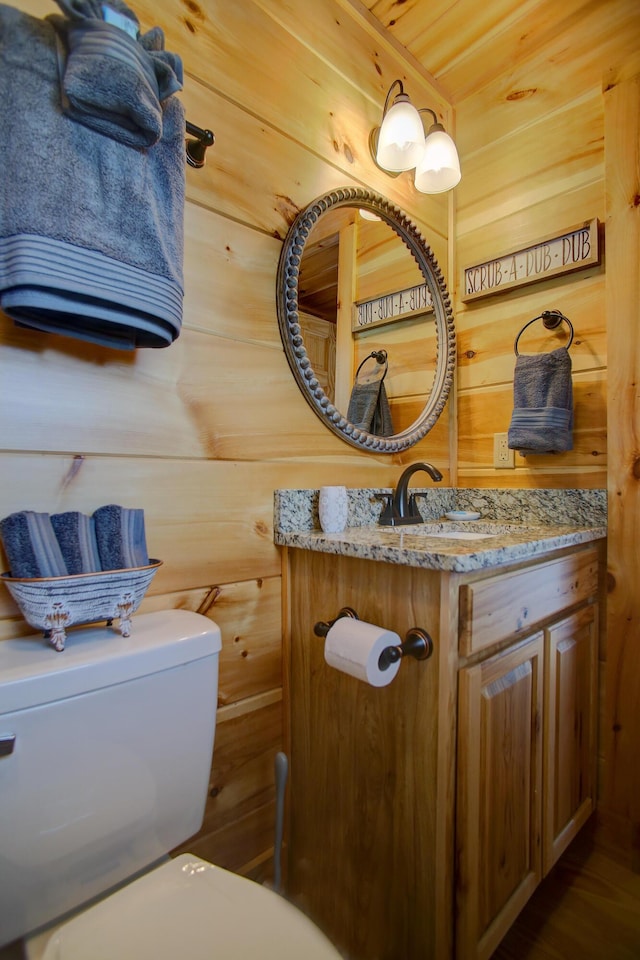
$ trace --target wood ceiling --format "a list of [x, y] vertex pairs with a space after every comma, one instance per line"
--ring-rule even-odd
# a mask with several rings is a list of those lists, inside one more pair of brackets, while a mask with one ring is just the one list
[[569, 59], [579, 57], [583, 61], [580, 74], [584, 90], [599, 84], [610, 68], [637, 54], [640, 46], [640, 0], [482, 0], [364, 0], [364, 5], [381, 25], [438, 81], [444, 95], [456, 105], [482, 88], [512, 74], [520, 89], [551, 81], [555, 70]]

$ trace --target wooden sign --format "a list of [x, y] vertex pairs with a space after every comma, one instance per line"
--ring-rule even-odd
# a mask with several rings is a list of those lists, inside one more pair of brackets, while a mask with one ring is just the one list
[[598, 235], [598, 222], [596, 217], [560, 235], [548, 237], [529, 246], [485, 262], [464, 268], [462, 278], [462, 301], [470, 301], [592, 266], [599, 262]]
[[433, 303], [430, 292], [426, 284], [422, 284], [372, 299], [354, 304], [352, 331], [359, 331], [389, 323], [416, 317], [433, 311]]

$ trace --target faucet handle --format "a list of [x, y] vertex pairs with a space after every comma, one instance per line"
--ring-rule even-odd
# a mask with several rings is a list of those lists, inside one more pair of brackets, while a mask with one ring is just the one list
[[426, 493], [417, 492], [415, 493], [411, 493], [409, 497], [408, 510], [408, 518], [416, 519], [422, 522], [423, 519], [418, 507], [417, 502], [418, 497], [427, 497]]
[[379, 518], [379, 525], [395, 525], [395, 521], [396, 517], [393, 505], [393, 493], [374, 493], [373, 498], [381, 501], [385, 504]]
[[[413, 497], [416, 501], [419, 498], [423, 498], [426, 502], [430, 495], [429, 491], [416, 491]], [[420, 513], [421, 520], [424, 522], [425, 518]], [[419, 513], [419, 509], [416, 504], [415, 510]]]

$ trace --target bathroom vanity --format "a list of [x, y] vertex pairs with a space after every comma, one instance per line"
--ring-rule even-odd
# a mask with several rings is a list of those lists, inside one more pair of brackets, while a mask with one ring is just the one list
[[[288, 843], [288, 892], [348, 956], [358, 960], [489, 958], [533, 891], [593, 811], [596, 800], [597, 676], [605, 526], [484, 523], [472, 524], [430, 523], [420, 527], [385, 530], [372, 524], [329, 535], [313, 530], [275, 533], [283, 551], [289, 622], [286, 656], [290, 713], [291, 778]], [[434, 652], [428, 660], [404, 659], [392, 684], [377, 689], [327, 666], [314, 624], [333, 620], [342, 607], [352, 607], [360, 618], [397, 632], [402, 640], [412, 627], [424, 628], [434, 640]], [[492, 535], [464, 540], [465, 530]]]

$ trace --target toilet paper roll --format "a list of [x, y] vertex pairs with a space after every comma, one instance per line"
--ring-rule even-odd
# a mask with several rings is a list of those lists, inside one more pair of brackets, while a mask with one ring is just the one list
[[351, 676], [377, 687], [387, 686], [394, 679], [400, 667], [400, 659], [383, 670], [379, 668], [378, 662], [381, 654], [386, 647], [400, 645], [399, 634], [370, 623], [348, 617], [340, 617], [330, 628], [325, 639], [324, 657], [327, 664]]

